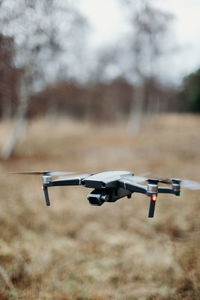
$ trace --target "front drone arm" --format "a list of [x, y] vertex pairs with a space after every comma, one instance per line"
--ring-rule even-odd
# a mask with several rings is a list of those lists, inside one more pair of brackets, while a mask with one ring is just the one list
[[124, 180], [123, 178], [118, 181], [119, 182], [119, 186], [124, 189], [127, 190], [128, 190], [132, 193], [135, 192], [145, 194], [147, 193], [147, 187], [136, 183], [131, 182], [131, 180], [125, 178]]
[[176, 196], [180, 196], [181, 194], [180, 185], [173, 185], [172, 188], [162, 187], [158, 187], [158, 193], [160, 193], [171, 194], [169, 193], [176, 195]]
[[[177, 189], [165, 187], [158, 187], [157, 193], [170, 194], [175, 194], [176, 196], [180, 196], [180, 190], [178, 187]], [[148, 217], [151, 218], [154, 216], [155, 206], [157, 198], [157, 194], [153, 194], [153, 193], [149, 195], [150, 197], [150, 201], [149, 212]]]
[[155, 206], [156, 204], [157, 196], [159, 193], [164, 194], [171, 194], [180, 195], [180, 190], [176, 188], [160, 187], [158, 187], [158, 180], [151, 180], [147, 186], [144, 186], [136, 183], [134, 179], [134, 177], [128, 179], [127, 178], [123, 178], [119, 181], [120, 183], [120, 187], [122, 187], [127, 190], [127, 189], [133, 192], [145, 194], [150, 197], [149, 211], [148, 216], [150, 218], [154, 217]]
[[[149, 196], [150, 197], [150, 201], [148, 217], [151, 218], [154, 216], [155, 206], [157, 198], [158, 188], [156, 184], [154, 185], [149, 185], [145, 186], [135, 183], [134, 180], [128, 179], [122, 179], [121, 181], [120, 179], [121, 187], [122, 187], [131, 191], [132, 192], [141, 193]], [[161, 192], [166, 192], [168, 191], [161, 190]]]
[[158, 193], [171, 194], [169, 193], [173, 194], [173, 192], [174, 194], [173, 189], [166, 187], [158, 187]]

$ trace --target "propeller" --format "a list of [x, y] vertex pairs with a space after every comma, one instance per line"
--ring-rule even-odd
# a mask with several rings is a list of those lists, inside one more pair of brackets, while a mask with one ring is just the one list
[[57, 171], [52, 171], [54, 172], [48, 171], [24, 171], [22, 172], [12, 172], [9, 174], [13, 174], [28, 175], [43, 175], [54, 176], [58, 176], [67, 175], [74, 174], [74, 172]]
[[161, 182], [169, 184], [176, 183], [181, 185], [182, 187], [194, 190], [200, 190], [200, 183], [199, 183], [195, 181], [189, 180], [185, 180], [173, 178], [168, 178], [164, 180]]
[[[152, 177], [153, 178], [149, 177], [150, 178], [142, 176], [137, 176], [133, 175], [135, 176], [130, 175], [129, 177], [127, 176], [125, 177], [128, 178], [126, 179], [131, 178], [131, 181], [134, 181], [136, 183], [141, 183], [146, 181], [150, 183], [154, 183], [156, 184], [160, 182], [163, 183], [167, 183], [165, 179], [154, 178]], [[169, 183], [170, 185], [170, 182]]]
[[141, 176], [131, 176], [131, 180], [134, 181], [136, 182], [134, 183], [141, 183], [146, 181], [150, 183], [158, 183], [171, 184], [175, 183], [179, 184], [183, 187], [194, 190], [200, 190], [200, 183], [196, 182], [197, 181], [188, 180], [173, 178], [161, 178], [157, 177], [153, 178], [149, 178]]

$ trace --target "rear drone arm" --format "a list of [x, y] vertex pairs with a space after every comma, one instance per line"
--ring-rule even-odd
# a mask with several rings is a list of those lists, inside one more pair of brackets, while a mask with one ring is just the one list
[[80, 185], [82, 184], [82, 180], [88, 176], [90, 174], [84, 174], [82, 175], [69, 177], [65, 178], [65, 177], [58, 179], [52, 180], [52, 177], [47, 175], [48, 176], [43, 176], [43, 184], [42, 189], [43, 189], [46, 202], [46, 205], [49, 206], [50, 206], [50, 203], [48, 191], [48, 187], [59, 186], [73, 186]]

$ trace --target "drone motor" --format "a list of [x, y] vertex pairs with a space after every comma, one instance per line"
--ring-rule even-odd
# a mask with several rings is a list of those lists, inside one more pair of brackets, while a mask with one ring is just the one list
[[52, 176], [48, 175], [43, 175], [42, 177], [43, 181], [43, 184], [49, 184], [52, 180]]
[[176, 196], [180, 196], [181, 193], [180, 188], [181, 190], [180, 180], [173, 179], [172, 182], [172, 188], [173, 192]]
[[152, 196], [153, 194], [157, 194], [158, 192], [158, 185], [153, 183], [149, 183], [147, 186], [147, 195]]

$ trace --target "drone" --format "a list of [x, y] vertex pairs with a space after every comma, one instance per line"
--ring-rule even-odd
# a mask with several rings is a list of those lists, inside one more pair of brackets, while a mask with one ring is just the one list
[[[94, 206], [100, 206], [105, 202], [115, 202], [124, 197], [131, 198], [133, 193], [142, 193], [150, 198], [148, 217], [153, 219], [158, 194], [172, 194], [177, 196], [181, 196], [181, 187], [183, 187], [195, 190], [200, 190], [200, 183], [194, 181], [171, 178], [149, 178], [141, 176], [137, 176], [133, 173], [128, 171], [107, 171], [89, 174], [82, 174], [78, 175], [71, 172], [59, 172], [41, 171], [37, 172], [31, 171], [26, 172], [14, 172], [15, 174], [42, 175], [43, 183], [42, 188], [44, 192], [45, 200], [48, 207], [50, 204], [48, 189], [49, 187], [60, 186], [76, 186], [80, 185], [87, 188], [91, 188], [94, 190], [88, 194], [87, 198], [90, 204]], [[171, 187], [159, 186], [159, 183], [169, 185]], [[147, 183], [145, 185], [140, 183]], [[55, 179], [52, 177], [58, 177]]]

